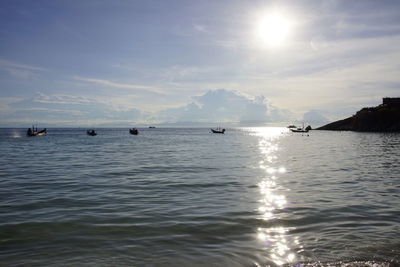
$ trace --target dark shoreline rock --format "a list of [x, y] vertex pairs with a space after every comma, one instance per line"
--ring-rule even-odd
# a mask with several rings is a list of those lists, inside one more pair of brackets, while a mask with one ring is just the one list
[[394, 106], [388, 105], [383, 104], [376, 107], [363, 108], [351, 117], [345, 119], [330, 123], [316, 129], [317, 130], [351, 131], [372, 132], [400, 132], [400, 106], [392, 105]]

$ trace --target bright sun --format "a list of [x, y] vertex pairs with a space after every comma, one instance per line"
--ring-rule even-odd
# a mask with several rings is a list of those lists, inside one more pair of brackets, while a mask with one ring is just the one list
[[284, 44], [287, 39], [290, 32], [291, 24], [287, 18], [281, 14], [277, 13], [273, 13], [266, 15], [261, 18], [257, 25], [256, 34], [257, 36], [264, 44], [272, 46], [279, 46]]

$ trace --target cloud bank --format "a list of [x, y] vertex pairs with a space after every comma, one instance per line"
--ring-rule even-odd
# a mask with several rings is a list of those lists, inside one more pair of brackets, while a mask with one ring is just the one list
[[92, 98], [63, 95], [46, 95], [42, 93], [38, 93], [33, 97], [17, 101], [9, 104], [8, 113], [3, 115], [4, 119], [0, 123], [4, 125], [20, 125], [24, 123], [38, 123], [46, 125], [65, 126], [81, 126], [85, 125], [89, 126], [96, 125], [112, 125], [118, 122], [122, 122], [126, 123], [140, 121], [143, 114], [137, 109], [133, 108], [122, 111], [116, 108], [110, 103]]
[[64, 126], [123, 126], [151, 124], [157, 124], [202, 126], [206, 124], [225, 124], [241, 126], [254, 125], [264, 125], [274, 123], [286, 123], [294, 120], [293, 114], [289, 111], [274, 106], [263, 96], [252, 97], [235, 91], [219, 89], [208, 91], [202, 95], [192, 97], [191, 103], [172, 108], [168, 108], [155, 112], [145, 112], [133, 107], [121, 110], [110, 101], [106, 101], [93, 98], [63, 95], [47, 95], [39, 92], [33, 97], [16, 101], [9, 104], [8, 113], [4, 114], [5, 120], [0, 122], [4, 124], [38, 123], [47, 125]]
[[239, 92], [222, 89], [211, 90], [200, 96], [191, 97], [194, 101], [186, 105], [173, 109], [165, 109], [159, 113], [159, 118], [163, 121], [173, 122], [177, 123], [182, 122], [188, 122], [233, 123], [240, 125], [255, 124], [262, 124], [290, 120], [291, 114], [289, 111], [279, 109], [269, 104], [267, 100], [264, 96], [251, 97], [244, 95]]

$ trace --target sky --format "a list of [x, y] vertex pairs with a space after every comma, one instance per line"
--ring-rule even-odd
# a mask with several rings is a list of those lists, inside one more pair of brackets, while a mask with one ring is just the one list
[[307, 0], [285, 1], [189, 0], [84, 0], [1, 0], [0, 5], [0, 127], [23, 126], [32, 124], [60, 126], [125, 126], [155, 124], [200, 126], [213, 124], [252, 125], [274, 125], [303, 122], [316, 125], [351, 116], [361, 108], [380, 104], [383, 97], [400, 97], [400, 1], [378, 0], [371, 1]]

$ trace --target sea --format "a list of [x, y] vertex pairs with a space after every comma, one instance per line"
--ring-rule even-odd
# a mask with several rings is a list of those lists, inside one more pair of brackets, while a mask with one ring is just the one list
[[47, 136], [27, 137], [25, 129], [0, 129], [0, 266], [296, 266], [400, 266], [400, 133], [370, 133], [323, 131], [311, 131], [305, 134], [290, 132], [287, 128], [269, 127], [227, 128], [225, 134], [212, 134], [208, 128], [158, 128], [140, 128], [137, 136], [129, 134], [128, 128], [96, 128], [98, 136], [87, 136], [85, 128], [49, 128]]

